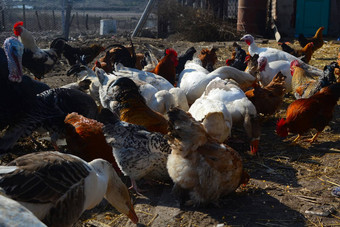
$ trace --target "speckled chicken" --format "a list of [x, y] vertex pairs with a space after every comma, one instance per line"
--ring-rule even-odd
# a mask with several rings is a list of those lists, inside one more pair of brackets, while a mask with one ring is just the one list
[[81, 158], [88, 162], [98, 158], [101, 158], [111, 163], [117, 173], [121, 173], [119, 168], [112, 153], [112, 149], [110, 145], [106, 142], [103, 131], [103, 124], [93, 119], [87, 118], [74, 112], [67, 115], [64, 121], [65, 123], [65, 137], [67, 144], [67, 148], [68, 152]]
[[103, 130], [107, 143], [111, 145], [113, 154], [123, 174], [130, 177], [132, 183], [132, 187], [139, 193], [137, 185], [135, 181], [142, 178], [153, 179], [164, 181], [168, 180], [169, 178], [166, 166], [167, 158], [171, 151], [170, 147], [167, 142], [167, 141], [163, 135], [159, 133], [148, 132], [144, 127], [120, 121], [117, 115], [113, 114], [109, 109], [103, 109], [100, 115], [100, 119], [104, 124]]
[[220, 197], [228, 194], [234, 191], [242, 184], [247, 183], [249, 177], [243, 168], [242, 159], [238, 153], [229, 146], [218, 143], [207, 134], [201, 124], [193, 119], [191, 115], [175, 107], [167, 113], [169, 120], [169, 142], [171, 145], [172, 151], [168, 159], [167, 166], [169, 174], [174, 183], [174, 192], [180, 192], [184, 189], [189, 191], [190, 200], [185, 202], [186, 205], [201, 205], [209, 203], [216, 203]]

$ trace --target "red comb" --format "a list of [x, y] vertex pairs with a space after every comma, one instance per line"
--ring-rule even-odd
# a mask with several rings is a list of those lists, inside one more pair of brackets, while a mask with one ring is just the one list
[[177, 53], [174, 49], [170, 48], [168, 49], [166, 49], [166, 55], [170, 55], [171, 54], [175, 56], [176, 57], [177, 57]]
[[20, 21], [15, 23], [13, 28], [15, 29], [16, 28], [19, 26], [23, 26], [23, 23], [24, 22]]

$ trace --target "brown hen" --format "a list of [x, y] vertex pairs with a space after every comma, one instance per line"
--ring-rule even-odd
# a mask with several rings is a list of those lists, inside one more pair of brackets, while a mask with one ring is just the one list
[[65, 123], [65, 134], [67, 145], [68, 151], [72, 154], [77, 156], [83, 159], [88, 162], [98, 158], [101, 158], [110, 162], [116, 171], [119, 175], [121, 172], [116, 162], [112, 152], [112, 147], [109, 145], [107, 143], [103, 133], [103, 124], [95, 120], [87, 118], [74, 112], [67, 115], [64, 121]]
[[120, 120], [123, 121], [143, 126], [149, 131], [154, 132], [159, 132], [163, 134], [167, 134], [168, 130], [168, 123], [166, 119], [160, 114], [154, 111], [148, 107], [144, 98], [139, 92], [137, 85], [130, 79], [126, 77], [122, 77], [113, 82], [113, 95], [117, 105], [116, 104], [115, 110], [120, 116]]
[[305, 47], [308, 43], [313, 42], [314, 45], [313, 50], [314, 51], [315, 51], [323, 46], [324, 41], [323, 40], [323, 35], [322, 33], [324, 29], [324, 27], [320, 27], [316, 32], [314, 36], [309, 38], [304, 37], [304, 35], [302, 34], [299, 35], [298, 40], [301, 46], [301, 47]]
[[279, 72], [274, 77], [272, 81], [265, 87], [261, 87], [258, 83], [254, 83], [253, 88], [244, 93], [248, 98], [254, 105], [256, 107], [257, 113], [261, 113], [265, 115], [270, 115], [275, 113], [280, 107], [283, 101], [283, 97], [286, 91], [285, 86], [285, 80], [286, 76]]
[[182, 192], [183, 189], [189, 191], [190, 200], [185, 203], [187, 205], [195, 205], [211, 203], [216, 203], [220, 197], [228, 194], [236, 190], [240, 184], [247, 183], [249, 177], [243, 168], [242, 159], [238, 153], [229, 146], [219, 143], [208, 135], [201, 124], [193, 119], [190, 114], [183, 111], [175, 107], [167, 113], [169, 120], [169, 141], [172, 151], [168, 158], [167, 166], [169, 174], [175, 184], [174, 189], [175, 192]]

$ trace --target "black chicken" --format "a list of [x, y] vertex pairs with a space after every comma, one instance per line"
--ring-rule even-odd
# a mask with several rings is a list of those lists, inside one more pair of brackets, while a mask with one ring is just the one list
[[[246, 69], [247, 65], [247, 63], [245, 63], [246, 56], [247, 56], [246, 52], [242, 49], [240, 45], [238, 45], [235, 41], [233, 44], [233, 47], [235, 47], [235, 57], [234, 55], [233, 59], [228, 59], [226, 62], [226, 64], [230, 66], [238, 69], [242, 71], [244, 71]], [[229, 61], [230, 60], [232, 61]]]
[[192, 47], [188, 49], [185, 53], [180, 56], [179, 56], [178, 60], [178, 64], [176, 68], [176, 74], [180, 74], [184, 69], [185, 64], [188, 60], [192, 60], [193, 59], [193, 55], [196, 53], [196, 49], [193, 47]]

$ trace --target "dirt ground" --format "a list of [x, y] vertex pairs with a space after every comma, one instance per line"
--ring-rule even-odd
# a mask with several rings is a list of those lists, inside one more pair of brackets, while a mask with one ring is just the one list
[[[336, 106], [333, 119], [315, 143], [311, 144], [302, 141], [294, 146], [290, 144], [295, 135], [289, 135], [286, 139], [282, 139], [275, 134], [275, 124], [279, 117], [284, 117], [286, 108], [294, 99], [292, 95], [287, 95], [284, 100], [284, 104], [279, 112], [275, 116], [263, 118], [259, 157], [248, 156], [249, 144], [242, 139], [247, 138], [243, 129], [234, 129], [231, 137], [227, 144], [239, 152], [243, 158], [245, 167], [251, 177], [248, 185], [239, 189], [234, 193], [220, 200], [219, 208], [213, 206], [196, 208], [180, 207], [179, 203], [171, 193], [172, 182], [164, 183], [157, 183], [151, 187], [139, 181], [139, 187], [148, 189], [142, 197], [131, 192], [139, 220], [138, 226], [264, 226], [340, 226], [340, 199], [332, 196], [330, 192], [333, 187], [340, 186], [340, 106]], [[162, 40], [156, 39], [136, 38], [134, 41], [137, 51], [144, 51], [143, 43], [149, 43], [161, 50], [171, 47], [181, 53], [193, 45], [198, 51], [205, 47], [219, 46], [218, 57], [218, 66], [222, 66], [227, 58], [231, 55], [231, 42], [205, 43], [191, 43], [174, 39]], [[136, 226], [125, 216], [120, 214], [104, 200], [100, 205], [93, 209], [85, 212], [75, 226]], [[340, 44], [329, 40], [323, 47], [314, 53], [311, 64], [320, 68], [336, 59]], [[75, 78], [65, 76], [69, 67], [63, 58], [60, 64], [42, 80], [52, 87], [57, 87], [75, 81]], [[95, 37], [77, 36], [71, 44], [79, 45], [99, 42], [105, 45], [120, 43], [128, 44], [128, 39], [116, 36], [108, 37]], [[38, 150], [30, 140], [26, 139], [19, 142], [7, 155], [2, 157], [2, 163], [5, 163], [19, 155]], [[40, 47], [47, 47], [50, 40], [47, 35], [40, 35], [37, 42]], [[278, 47], [275, 41], [270, 40], [269, 43], [259, 43], [258, 46], [267, 46]], [[46, 141], [44, 150], [52, 150], [51, 145]], [[310, 138], [312, 133], [307, 133], [302, 138]], [[127, 185], [130, 186], [129, 179], [124, 179]], [[245, 49], [245, 43], [240, 42]]]

